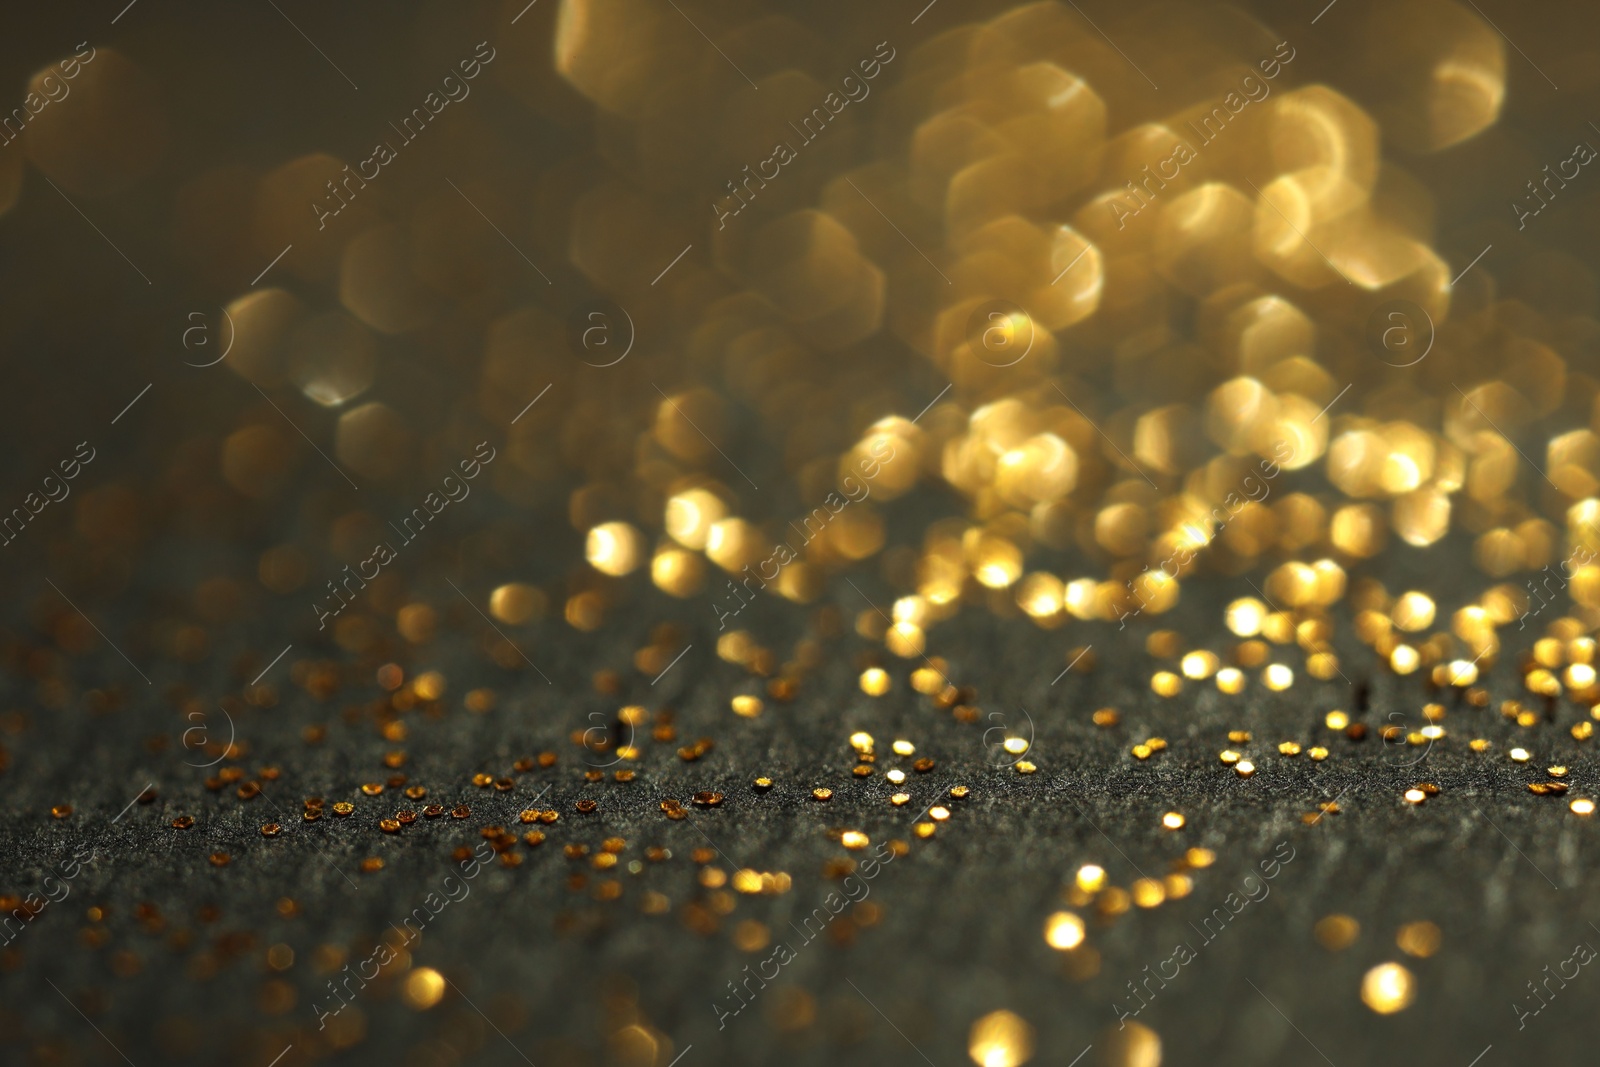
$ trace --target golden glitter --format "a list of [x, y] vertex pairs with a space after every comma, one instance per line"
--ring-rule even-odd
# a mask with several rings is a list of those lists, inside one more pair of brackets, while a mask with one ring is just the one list
[[1175, 696], [1181, 692], [1183, 683], [1180, 675], [1167, 671], [1162, 671], [1154, 674], [1151, 679], [1151, 689], [1160, 696], [1167, 697]]
[[774, 783], [772, 779], [768, 777], [762, 776], [755, 779], [753, 783], [753, 788], [759, 792], [765, 792], [771, 789]]
[[446, 987], [446, 979], [436, 970], [429, 967], [420, 967], [407, 974], [402, 985], [401, 994], [402, 999], [407, 1006], [415, 1010], [426, 1010], [435, 1006], [443, 997]]
[[860, 673], [859, 684], [862, 692], [870, 696], [881, 696], [889, 691], [891, 684], [890, 676], [882, 668], [870, 668]]
[[192, 816], [187, 815], [183, 815], [174, 819], [171, 824], [172, 827], [178, 829], [187, 829], [193, 827], [195, 820]]
[[1331, 914], [1319, 920], [1314, 926], [1314, 935], [1319, 943], [1330, 951], [1338, 951], [1348, 947], [1355, 942], [1360, 932], [1359, 922], [1352, 917], [1344, 914]]
[[1290, 757], [1296, 756], [1301, 753], [1302, 749], [1299, 743], [1292, 741], [1286, 741], [1278, 744], [1278, 750], [1280, 754]]
[[1003, 748], [1008, 754], [1019, 755], [1026, 753], [1029, 748], [1029, 743], [1026, 738], [1016, 737], [1007, 737], [1003, 743]]
[[1076, 873], [1075, 884], [1082, 890], [1089, 893], [1095, 893], [1104, 887], [1106, 879], [1106, 873], [1103, 868], [1097, 865], [1090, 864], [1082, 866]]
[[1575, 798], [1570, 802], [1569, 807], [1572, 812], [1580, 816], [1588, 816], [1594, 813], [1595, 807], [1595, 802], [1587, 798]]
[[1225, 624], [1230, 631], [1241, 638], [1253, 637], [1259, 633], [1267, 612], [1266, 605], [1252, 596], [1236, 600], [1229, 604], [1225, 610]]
[[397, 820], [390, 818], [380, 820], [379, 827], [383, 832], [392, 834], [398, 832], [401, 828], [401, 823]]
[[1242, 758], [1239, 752], [1229, 749], [1224, 749], [1219, 754], [1219, 759], [1223, 764], [1230, 765], [1237, 765]]
[[[598, 806], [597, 802], [591, 799], [582, 799], [575, 802], [574, 806], [575, 810], [581, 814], [589, 814], [594, 812]], [[714, 794], [719, 798], [716, 802], [720, 803], [720, 794]]]
[[864, 763], [856, 765], [852, 770], [853, 775], [857, 777], [869, 777], [873, 772], [873, 768], [869, 765]]
[[531, 830], [523, 835], [522, 840], [530, 847], [536, 847], [541, 844], [546, 840], [546, 836], [542, 831], [536, 830]]
[[1427, 794], [1422, 790], [1418, 788], [1412, 788], [1406, 790], [1403, 795], [1405, 801], [1414, 805], [1421, 805], [1427, 798]]
[[945, 821], [949, 818], [950, 814], [949, 810], [942, 806], [932, 806], [927, 813], [929, 818], [937, 822]]
[[1319, 762], [1325, 760], [1329, 754], [1329, 750], [1321, 746], [1313, 746], [1307, 752], [1311, 760]]
[[1033, 1028], [1020, 1016], [1006, 1010], [998, 1010], [983, 1016], [974, 1022], [969, 1031], [968, 1054], [978, 1067], [1019, 1067], [1032, 1058], [1034, 1046]]
[[910, 794], [904, 793], [895, 793], [889, 798], [891, 803], [896, 806], [902, 806], [909, 802], [911, 798]]
[[1036, 773], [1037, 767], [1033, 762], [1026, 760], [1021, 760], [1015, 764], [1015, 769], [1019, 774], [1028, 775]]
[[1045, 924], [1045, 940], [1050, 947], [1064, 951], [1075, 949], [1083, 942], [1085, 935], [1085, 924], [1077, 914], [1067, 911], [1058, 911], [1048, 917]]
[[1511, 759], [1516, 762], [1528, 762], [1531, 758], [1531, 754], [1525, 749], [1518, 747], [1511, 749], [1508, 754]]
[[380, 857], [367, 857], [360, 861], [358, 868], [364, 873], [374, 873], [383, 869], [384, 865], [384, 860]]
[[863, 731], [858, 731], [851, 734], [849, 741], [852, 748], [858, 753], [867, 754], [874, 752], [875, 743], [872, 735]]
[[1397, 932], [1396, 944], [1406, 954], [1419, 958], [1426, 958], [1438, 951], [1442, 940], [1441, 929], [1435, 924], [1428, 921], [1419, 921], [1402, 925]]
[[1480, 753], [1488, 751], [1492, 746], [1491, 742], [1486, 739], [1480, 738], [1476, 738], [1469, 741], [1469, 747], [1473, 752]]
[[[892, 750], [896, 755], [904, 757], [910, 756], [915, 753], [915, 746], [908, 740], [895, 740], [892, 745]], [[1008, 746], [1007, 751], [1011, 751]], [[1007, 743], [1009, 747], [1009, 738]]]
[[731, 705], [732, 710], [741, 717], [752, 718], [758, 717], [763, 711], [763, 702], [757, 697], [749, 695], [737, 695], [732, 698]]
[[464, 804], [455, 806], [450, 812], [451, 817], [455, 819], [464, 819], [470, 817], [470, 809], [467, 805]]
[[1553, 778], [1566, 778], [1569, 772], [1568, 767], [1561, 765], [1554, 765], [1547, 768], [1546, 773]]
[[1294, 672], [1288, 667], [1281, 664], [1270, 664], [1263, 672], [1263, 682], [1269, 690], [1282, 691], [1292, 687], [1294, 680]]
[[1185, 816], [1178, 812], [1167, 812], [1162, 817], [1162, 825], [1169, 830], [1177, 830], [1183, 828], [1186, 823]]
[[1590, 739], [1593, 735], [1594, 727], [1591, 722], [1584, 721], [1576, 724], [1571, 727], [1570, 734], [1576, 740], [1582, 741]]
[[231, 860], [230, 854], [223, 852], [214, 852], [209, 857], [209, 862], [216, 867], [222, 867], [228, 865]]
[[[359, 787], [362, 793], [369, 796], [375, 796], [383, 793], [384, 787], [382, 783], [365, 783]], [[492, 779], [487, 775], [479, 775], [474, 778], [475, 784], [487, 786]], [[476, 780], [480, 778], [484, 780], [480, 782]]]
[[1250, 731], [1238, 730], [1233, 730], [1228, 732], [1227, 737], [1231, 743], [1240, 744], [1248, 743], [1252, 738]]
[[1325, 717], [1325, 725], [1329, 730], [1341, 731], [1347, 728], [1350, 723], [1349, 717], [1344, 711], [1334, 710], [1327, 713]]
[[1181, 673], [1187, 678], [1194, 680], [1201, 680], [1212, 677], [1220, 666], [1220, 660], [1215, 654], [1208, 651], [1194, 651], [1185, 654], [1180, 662]]
[[1104, 728], [1116, 727], [1120, 720], [1120, 714], [1113, 708], [1102, 708], [1095, 711], [1092, 716], [1092, 720], [1095, 725]]
[[970, 793], [970, 789], [967, 786], [959, 785], [950, 788], [949, 792], [949, 796], [956, 800], [962, 800], [968, 797]]
[[917, 837], [925, 839], [932, 837], [936, 829], [935, 824], [931, 822], [919, 822], [913, 826], [913, 831]]
[[1187, 850], [1184, 857], [1184, 861], [1190, 868], [1201, 869], [1206, 868], [1215, 862], [1215, 853], [1210, 849], [1199, 847], [1194, 847]]
[[867, 835], [859, 831], [846, 831], [841, 835], [840, 842], [846, 849], [858, 849], [865, 848], [869, 842]]
[[831, 800], [833, 793], [832, 789], [822, 787], [812, 789], [811, 795], [814, 800], [824, 802]]
[[1215, 676], [1215, 683], [1218, 690], [1228, 694], [1237, 694], [1243, 691], [1246, 679], [1242, 671], [1231, 666], [1218, 671]]
[[1251, 777], [1255, 772], [1254, 764], [1250, 760], [1242, 759], [1234, 767], [1236, 773], [1239, 777], [1246, 778]]
[[442, 805], [434, 804], [426, 806], [423, 810], [423, 815], [428, 818], [437, 818], [444, 814], [444, 809]]
[[281, 835], [281, 826], [276, 823], [269, 823], [261, 826], [261, 832], [264, 837], [275, 837]]
[[1133, 746], [1131, 750], [1132, 754], [1139, 760], [1147, 760], [1153, 752], [1148, 745], [1140, 743]]
[[712, 807], [719, 806], [723, 803], [724, 797], [723, 793], [712, 791], [701, 791], [694, 794], [692, 799], [696, 805], [703, 807]]
[[1131, 888], [1131, 893], [1134, 904], [1142, 908], [1155, 908], [1165, 901], [1165, 884], [1161, 880], [1150, 878], [1141, 878], [1134, 881]]
[[897, 785], [901, 784], [905, 781], [907, 776], [904, 771], [897, 769], [892, 769], [886, 773], [886, 777], [890, 783]]
[[927, 757], [923, 757], [916, 760], [913, 764], [913, 770], [919, 773], [926, 773], [934, 769], [936, 762], [932, 759]]
[[1371, 968], [1364, 976], [1361, 985], [1361, 999], [1371, 1009], [1380, 1014], [1390, 1014], [1403, 1010], [1412, 1003], [1415, 993], [1413, 976], [1406, 968], [1397, 963], [1387, 962]]

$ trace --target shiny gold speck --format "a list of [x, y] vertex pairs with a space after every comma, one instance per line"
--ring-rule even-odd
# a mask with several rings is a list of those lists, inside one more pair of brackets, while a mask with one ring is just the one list
[[934, 769], [936, 763], [932, 758], [924, 757], [916, 760], [912, 766], [914, 771], [921, 773], [926, 773]]
[[1151, 756], [1152, 751], [1148, 745], [1140, 743], [1132, 746], [1131, 752], [1134, 757], [1142, 761], [1147, 760]]
[[445, 810], [443, 806], [438, 804], [431, 804], [423, 808], [423, 815], [428, 818], [436, 818], [442, 816]]
[[1037, 767], [1033, 762], [1026, 760], [1020, 760], [1015, 766], [1016, 771], [1020, 774], [1029, 775], [1036, 773]]
[[1427, 795], [1423, 790], [1416, 788], [1406, 789], [1403, 795], [1404, 800], [1409, 803], [1415, 805], [1420, 805], [1427, 799]]
[[774, 783], [772, 779], [768, 777], [763, 776], [755, 779], [753, 783], [753, 788], [759, 792], [765, 792], [769, 790], [773, 787]]
[[1242, 778], [1248, 778], [1254, 775], [1256, 769], [1253, 763], [1248, 760], [1241, 759], [1234, 767], [1235, 773]]
[[903, 806], [911, 800], [910, 794], [904, 793], [895, 793], [889, 799], [894, 806]]
[[1587, 798], [1575, 798], [1570, 803], [1569, 808], [1575, 814], [1581, 816], [1590, 816], [1595, 810], [1595, 802]]
[[1437, 925], [1428, 921], [1418, 921], [1402, 925], [1397, 932], [1396, 944], [1406, 954], [1419, 958], [1426, 958], [1438, 951], [1442, 941], [1442, 933]]
[[542, 831], [536, 830], [531, 830], [524, 834], [522, 840], [530, 847], [536, 847], [541, 844], [546, 840], [546, 836]]
[[582, 814], [589, 814], [594, 812], [598, 806], [597, 802], [591, 799], [582, 799], [575, 802], [574, 806], [576, 811]]
[[1567, 767], [1563, 765], [1555, 765], [1547, 768], [1547, 774], [1553, 778], [1566, 778], [1569, 772]]
[[815, 800], [824, 802], [830, 800], [833, 795], [833, 790], [823, 787], [812, 789], [811, 797]]
[[332, 804], [332, 810], [335, 815], [342, 817], [348, 816], [353, 813], [354, 807], [353, 803], [345, 801], [339, 801]]
[[1528, 762], [1532, 755], [1523, 748], [1518, 747], [1510, 750], [1509, 755], [1510, 759], [1516, 762]]
[[379, 828], [385, 833], [393, 834], [398, 832], [401, 828], [401, 824], [397, 819], [387, 818], [379, 821]]
[[852, 770], [853, 775], [857, 777], [869, 777], [873, 772], [873, 768], [869, 765], [863, 763], [855, 766]]
[[1476, 753], [1482, 753], [1487, 751], [1492, 747], [1491, 742], [1486, 739], [1480, 738], [1474, 738], [1469, 743], [1469, 748]]
[[1300, 754], [1302, 749], [1299, 743], [1292, 741], [1286, 741], [1279, 744], [1278, 750], [1282, 755], [1290, 757], [1296, 756]]
[[209, 857], [209, 862], [216, 867], [222, 867], [228, 865], [231, 860], [230, 854], [223, 852], [214, 852]]
[[464, 805], [458, 805], [451, 810], [450, 814], [453, 819], [467, 819], [471, 814], [469, 806]]
[[362, 860], [359, 865], [359, 869], [364, 873], [374, 873], [383, 869], [384, 865], [384, 860], [380, 857], [367, 857]]
[[1338, 951], [1351, 946], [1360, 934], [1360, 923], [1352, 917], [1344, 914], [1331, 914], [1319, 920], [1314, 926], [1314, 934], [1318, 942], [1328, 951]]
[[1236, 751], [1230, 749], [1228, 750], [1222, 750], [1219, 754], [1219, 760], [1223, 763], [1229, 765], [1235, 765], [1242, 759], [1241, 754]]
[[936, 828], [935, 824], [930, 822], [920, 822], [914, 825], [913, 830], [914, 834], [918, 837], [924, 839], [930, 838], [934, 835]]
[[1095, 725], [1102, 728], [1108, 728], [1116, 726], [1120, 720], [1120, 716], [1117, 710], [1112, 708], [1102, 708], [1095, 711], [1092, 716], [1092, 720]]
[[366, 783], [360, 786], [362, 792], [366, 795], [371, 796], [380, 795], [383, 791], [384, 787], [382, 783]]
[[276, 823], [269, 823], [261, 826], [261, 832], [264, 837], [275, 837], [281, 834], [281, 826]]
[[1228, 731], [1227, 737], [1230, 743], [1239, 744], [1248, 743], [1252, 738], [1250, 731], [1238, 730]]
[[1329, 750], [1321, 746], [1314, 746], [1309, 749], [1307, 753], [1312, 760], [1320, 762], [1326, 759], [1329, 754]]
[[970, 790], [968, 786], [961, 785], [951, 787], [949, 794], [951, 798], [958, 800], [965, 799], [970, 795]]
[[696, 805], [703, 807], [714, 807], [723, 804], [724, 797], [722, 793], [713, 791], [701, 791], [694, 794], [692, 799]]
[[1178, 812], [1166, 812], [1162, 817], [1162, 825], [1169, 830], [1177, 830], [1183, 828], [1186, 823], [1185, 816]]

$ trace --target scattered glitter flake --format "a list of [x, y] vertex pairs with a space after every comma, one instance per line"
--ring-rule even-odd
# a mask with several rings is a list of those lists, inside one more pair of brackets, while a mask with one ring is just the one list
[[1223, 763], [1229, 765], [1235, 765], [1239, 763], [1242, 757], [1240, 753], [1231, 749], [1223, 750], [1219, 753], [1219, 760]]
[[881, 696], [888, 692], [891, 686], [891, 681], [887, 672], [880, 668], [869, 668], [861, 673], [859, 683], [862, 692], [870, 696]]
[[1077, 914], [1069, 911], [1060, 911], [1054, 913], [1047, 918], [1045, 925], [1045, 941], [1054, 949], [1065, 951], [1076, 949], [1083, 942], [1085, 935], [1085, 924]]
[[209, 857], [209, 862], [216, 867], [222, 867], [227, 865], [231, 862], [231, 858], [229, 854], [225, 852], [214, 852]]
[[985, 1015], [975, 1021], [969, 1030], [968, 1041], [969, 1057], [980, 1067], [1019, 1067], [1032, 1058], [1034, 1047], [1034, 1034], [1032, 1026], [1020, 1016], [1008, 1010], [998, 1010]]
[[1151, 679], [1151, 689], [1158, 695], [1169, 698], [1177, 695], [1181, 692], [1183, 685], [1183, 677], [1173, 672], [1161, 671], [1155, 673]]
[[754, 718], [760, 716], [764, 707], [763, 702], [757, 697], [749, 695], [737, 695], [732, 698], [731, 703], [732, 710], [739, 716], [747, 718]]
[[1278, 750], [1280, 754], [1288, 757], [1293, 757], [1299, 755], [1302, 750], [1300, 743], [1292, 741], [1286, 741], [1278, 744]]
[[73, 812], [73, 806], [64, 804], [53, 806], [50, 810], [52, 817], [58, 820], [68, 818]]
[[1252, 740], [1252, 736], [1249, 731], [1239, 730], [1228, 731], [1227, 737], [1230, 742], [1236, 744], [1245, 744]]
[[873, 769], [870, 765], [862, 763], [856, 766], [851, 770], [855, 777], [868, 777], [873, 773]]
[[886, 773], [887, 780], [892, 784], [899, 785], [906, 781], [907, 776], [904, 771], [897, 769], [892, 769]]
[[171, 824], [172, 827], [178, 829], [188, 829], [194, 826], [195, 822], [194, 817], [187, 815], [183, 815], [174, 819]]
[[759, 792], [767, 792], [773, 787], [774, 783], [772, 779], [768, 777], [763, 776], [755, 779], [753, 783], [754, 789]]
[[454, 807], [450, 812], [450, 816], [455, 819], [461, 820], [470, 817], [471, 810], [469, 806], [462, 804]]
[[1489, 751], [1492, 746], [1491, 742], [1486, 739], [1480, 738], [1476, 738], [1469, 741], [1469, 748], [1476, 753], [1481, 753]]
[[1177, 830], [1183, 828], [1186, 823], [1185, 816], [1178, 812], [1166, 812], [1162, 817], [1162, 825], [1169, 830]]
[[526, 832], [521, 839], [530, 847], [536, 847], [542, 844], [546, 839], [546, 835], [541, 831], [536, 829]]
[[1325, 725], [1329, 730], [1341, 731], [1347, 728], [1350, 723], [1348, 715], [1340, 710], [1334, 710], [1327, 713], [1325, 717]]
[[814, 800], [824, 802], [831, 800], [833, 793], [832, 789], [822, 787], [812, 789], [811, 795]]
[[397, 819], [387, 818], [379, 821], [379, 828], [385, 833], [391, 834], [400, 832], [401, 824]]
[[1116, 726], [1120, 721], [1120, 713], [1114, 708], [1102, 708], [1095, 711], [1092, 716], [1092, 720], [1095, 725], [1102, 728], [1110, 728]]
[[1396, 943], [1399, 948], [1408, 955], [1419, 958], [1427, 958], [1437, 952], [1442, 942], [1442, 932], [1436, 924], [1428, 921], [1418, 921], [1402, 925], [1397, 932]]
[[1253, 776], [1255, 772], [1255, 765], [1250, 761], [1242, 758], [1234, 767], [1235, 772], [1239, 777], [1246, 778]]
[[913, 743], [908, 740], [899, 739], [894, 741], [892, 745], [892, 750], [896, 755], [904, 757], [910, 756], [915, 753], [915, 747]]
[[1095, 893], [1105, 886], [1106, 878], [1106, 873], [1102, 867], [1092, 864], [1081, 866], [1075, 876], [1075, 883], [1079, 888], [1088, 893]]
[[1595, 810], [1595, 802], [1587, 798], [1575, 798], [1570, 802], [1569, 807], [1574, 814], [1581, 816], [1590, 816]]
[[931, 822], [919, 822], [913, 826], [913, 831], [917, 837], [924, 839], [930, 838], [934, 835], [936, 828], [935, 824]]
[[1321, 746], [1314, 746], [1309, 749], [1307, 753], [1312, 760], [1320, 762], [1326, 759], [1329, 754], [1329, 750]]
[[1513, 761], [1520, 762], [1528, 762], [1531, 758], [1531, 754], [1525, 749], [1519, 747], [1510, 749], [1508, 754]]
[[1314, 935], [1319, 943], [1330, 951], [1340, 951], [1354, 943], [1360, 932], [1360, 923], [1349, 915], [1335, 913], [1324, 917], [1315, 924]]
[[1215, 854], [1212, 850], [1201, 847], [1193, 847], [1186, 851], [1184, 861], [1190, 868], [1201, 869], [1211, 866], [1215, 861]]
[[840, 842], [846, 849], [863, 849], [870, 843], [866, 834], [859, 831], [846, 831], [841, 835]]
[[950, 812], [946, 807], [936, 805], [930, 808], [927, 813], [929, 818], [936, 822], [941, 822], [947, 820], [950, 816]]
[[261, 832], [264, 837], [275, 837], [281, 834], [281, 826], [276, 823], [269, 823], [261, 826]]
[[363, 873], [374, 873], [384, 868], [384, 860], [380, 857], [367, 857], [360, 861], [359, 868]]
[[354, 804], [346, 801], [339, 801], [332, 804], [332, 810], [335, 815], [342, 817], [348, 816], [354, 812]]
[[1409, 803], [1415, 805], [1420, 805], [1427, 799], [1427, 795], [1423, 790], [1416, 788], [1406, 789], [1403, 795], [1404, 800]]
[[1555, 765], [1547, 768], [1547, 774], [1553, 778], [1566, 778], [1569, 772], [1568, 767], [1561, 765]]
[[1415, 980], [1410, 971], [1398, 963], [1386, 962], [1373, 967], [1364, 975], [1361, 985], [1361, 1000], [1371, 1009], [1380, 1014], [1390, 1014], [1403, 1010], [1411, 1004], [1415, 995]]
[[442, 999], [446, 988], [446, 979], [436, 970], [429, 967], [421, 967], [409, 972], [402, 983], [401, 998], [408, 1007], [420, 1011], [432, 1008]]
[[723, 803], [724, 797], [723, 793], [712, 791], [699, 791], [692, 798], [696, 805], [709, 808], [719, 806]]
[[1140, 743], [1133, 746], [1131, 752], [1134, 757], [1142, 761], [1147, 760], [1152, 755], [1152, 751], [1148, 745]]
[[894, 806], [903, 806], [910, 801], [911, 797], [909, 793], [895, 793], [889, 799]]

